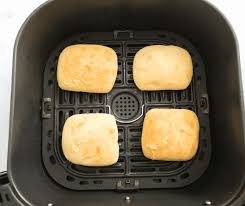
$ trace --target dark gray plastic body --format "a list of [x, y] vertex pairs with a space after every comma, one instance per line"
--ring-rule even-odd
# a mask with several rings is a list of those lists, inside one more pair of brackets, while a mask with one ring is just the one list
[[[229, 24], [219, 11], [205, 1], [197, 0], [109, 0], [105, 1], [93, 0], [53, 0], [42, 5], [26, 20], [17, 37], [14, 53], [13, 74], [8, 164], [9, 189], [14, 193], [21, 205], [47, 205], [51, 203], [59, 206], [98, 205], [162, 205], [173, 205], [196, 206], [211, 203], [215, 205], [243, 205], [245, 188], [244, 182], [245, 166], [244, 125], [244, 111], [238, 48], [235, 36]], [[210, 129], [212, 140], [212, 157], [209, 167], [203, 175], [191, 185], [178, 189], [162, 189], [142, 190], [132, 193], [120, 193], [112, 191], [73, 191], [60, 186], [49, 177], [42, 162], [41, 143], [41, 120], [40, 110], [43, 87], [43, 74], [47, 60], [52, 50], [65, 38], [76, 33], [90, 31], [110, 32], [116, 30], [129, 30], [165, 30], [174, 32], [190, 40], [197, 49], [203, 60], [206, 69], [207, 87], [209, 96], [210, 118]]]

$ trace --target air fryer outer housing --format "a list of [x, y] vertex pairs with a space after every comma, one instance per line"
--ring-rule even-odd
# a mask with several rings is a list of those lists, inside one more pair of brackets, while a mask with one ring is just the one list
[[[1, 187], [0, 191], [1, 195], [0, 205], [57, 205], [61, 206], [96, 205], [139, 205], [143, 206], [150, 205], [180, 205], [185, 206], [210, 205], [221, 206], [226, 205], [239, 206], [245, 204], [245, 186], [244, 181], [245, 175], [244, 115], [243, 94], [242, 90], [238, 47], [235, 35], [230, 25], [222, 14], [210, 4], [202, 0], [109, 0], [105, 1], [93, 0], [52, 0], [43, 4], [30, 15], [23, 25], [17, 37], [14, 52], [9, 144], [8, 163], [8, 182], [6, 173], [0, 180]], [[134, 192], [96, 191], [73, 191], [60, 186], [48, 175], [42, 162], [41, 147], [41, 126], [40, 110], [43, 87], [43, 75], [46, 62], [52, 50], [66, 37], [81, 32], [106, 32], [129, 29], [136, 30], [164, 30], [174, 32], [190, 40], [198, 50], [203, 59], [206, 68], [207, 86], [209, 101], [210, 128], [212, 140], [212, 158], [207, 170], [199, 179], [189, 186], [177, 189], [151, 189]]]

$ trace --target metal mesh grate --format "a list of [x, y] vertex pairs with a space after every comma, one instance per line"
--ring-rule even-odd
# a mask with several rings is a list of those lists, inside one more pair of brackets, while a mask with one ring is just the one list
[[[120, 39], [118, 34], [113, 37], [113, 33], [97, 33], [98, 40], [94, 40], [94, 32], [93, 35], [93, 41], [90, 37], [90, 33], [86, 33], [86, 37], [82, 38], [78, 35], [71, 37], [60, 44], [53, 52], [48, 60], [44, 74], [44, 93], [42, 113], [43, 119], [42, 151], [43, 161], [48, 172], [55, 181], [67, 188], [78, 190], [114, 189], [121, 190], [133, 190], [147, 188], [173, 188], [182, 187], [193, 182], [200, 177], [207, 167], [210, 158], [211, 152], [208, 111], [208, 103], [205, 79], [204, 66], [200, 56], [190, 42], [175, 34], [161, 31], [130, 32], [127, 39]], [[141, 137], [144, 115], [148, 110], [154, 108], [186, 108], [195, 111], [198, 115], [201, 127], [199, 150], [197, 154], [192, 160], [185, 162], [152, 161], [143, 156], [141, 145]], [[107, 167], [86, 167], [72, 164], [64, 157], [61, 146], [62, 129], [65, 121], [70, 115], [84, 113], [110, 113], [115, 115], [118, 125], [120, 154], [119, 161], [114, 165]], [[79, 43], [95, 43], [105, 45], [114, 49], [118, 56], [118, 69], [117, 78], [113, 90], [107, 94], [97, 94], [70, 92], [64, 91], [58, 88], [57, 84], [56, 75], [57, 60], [62, 49], [71, 44], [76, 44]], [[155, 44], [172, 44], [184, 47], [191, 53], [194, 67], [194, 74], [192, 83], [186, 90], [180, 91], [163, 91], [143, 92], [138, 90], [134, 84], [132, 71], [133, 57], [138, 50], [145, 46]]]

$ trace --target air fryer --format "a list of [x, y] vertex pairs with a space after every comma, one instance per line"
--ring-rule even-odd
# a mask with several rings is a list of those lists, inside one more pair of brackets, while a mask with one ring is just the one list
[[[14, 51], [8, 161], [7, 174], [3, 173], [0, 179], [0, 205], [45, 205], [50, 206], [107, 205], [184, 205], [189, 206], [206, 205], [221, 206], [225, 205], [240, 206], [245, 205], [245, 184], [244, 112], [238, 47], [234, 32], [224, 16], [210, 4], [202, 0], [171, 1], [165, 0], [110, 0], [106, 1], [92, 0], [52, 0], [43, 4], [30, 15], [21, 28], [16, 40]], [[193, 160], [181, 162], [151, 161], [143, 156], [141, 146], [141, 136], [144, 113], [153, 108], [187, 108], [197, 113], [200, 122], [199, 149]], [[81, 113], [111, 113], [117, 118], [120, 152], [119, 162], [111, 166], [90, 168], [72, 164], [64, 157], [61, 147], [61, 134], [64, 122], [69, 116]], [[57, 62], [60, 52], [67, 46], [81, 43], [93, 43], [109, 46], [116, 51], [118, 58], [118, 74], [113, 90], [107, 94], [80, 93], [63, 91], [58, 87], [56, 77]], [[155, 44], [176, 45], [187, 49], [192, 57], [194, 73], [191, 85], [186, 90], [174, 91], [143, 92], [137, 89], [132, 78], [132, 63], [135, 53], [144, 46]]]

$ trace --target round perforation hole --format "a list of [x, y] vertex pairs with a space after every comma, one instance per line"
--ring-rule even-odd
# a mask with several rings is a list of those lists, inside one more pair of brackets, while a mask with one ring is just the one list
[[103, 182], [103, 180], [94, 180], [93, 183], [96, 184], [102, 184]]
[[196, 79], [197, 79], [197, 84], [201, 84], [201, 76], [198, 75]]
[[175, 37], [171, 37], [170, 40], [175, 43], [177, 41]]
[[185, 179], [189, 177], [189, 173], [185, 172], [187, 173], [184, 173], [181, 175], [180, 176], [181, 179]]
[[155, 178], [153, 179], [152, 179], [154, 183], [161, 183], [162, 181], [162, 179], [160, 178]]
[[66, 180], [70, 182], [74, 182], [76, 180], [74, 178], [68, 175], [67, 177], [66, 175]]
[[112, 109], [114, 114], [119, 118], [124, 120], [128, 120], [135, 117], [138, 113], [139, 109], [139, 102], [137, 98], [137, 97], [130, 93], [124, 92], [122, 93], [121, 93], [116, 96], [115, 97], [112, 102]]
[[53, 85], [53, 80], [49, 80], [48, 83], [49, 87], [52, 87]]
[[199, 65], [196, 61], [193, 65], [195, 68], [199, 66]]
[[52, 154], [49, 159], [50, 159], [50, 161], [54, 166], [56, 164], [56, 160], [54, 156]]
[[202, 149], [199, 153], [198, 159], [201, 161], [203, 161], [205, 156], [205, 153]]
[[88, 185], [90, 183], [87, 181], [80, 181], [79, 184], [82, 185]]
[[50, 73], [53, 74], [55, 70], [54, 67], [51, 67], [50, 69]]
[[200, 102], [200, 106], [202, 109], [206, 109], [207, 106], [207, 102], [205, 98], [201, 98]]
[[172, 178], [167, 180], [169, 181], [167, 182], [175, 183], [176, 181], [176, 179]]
[[47, 145], [47, 151], [50, 152], [52, 147], [52, 146], [49, 142]]
[[166, 38], [168, 36], [165, 34], [159, 34], [159, 37], [162, 38]]
[[48, 130], [47, 135], [49, 138], [52, 136], [52, 130]]

